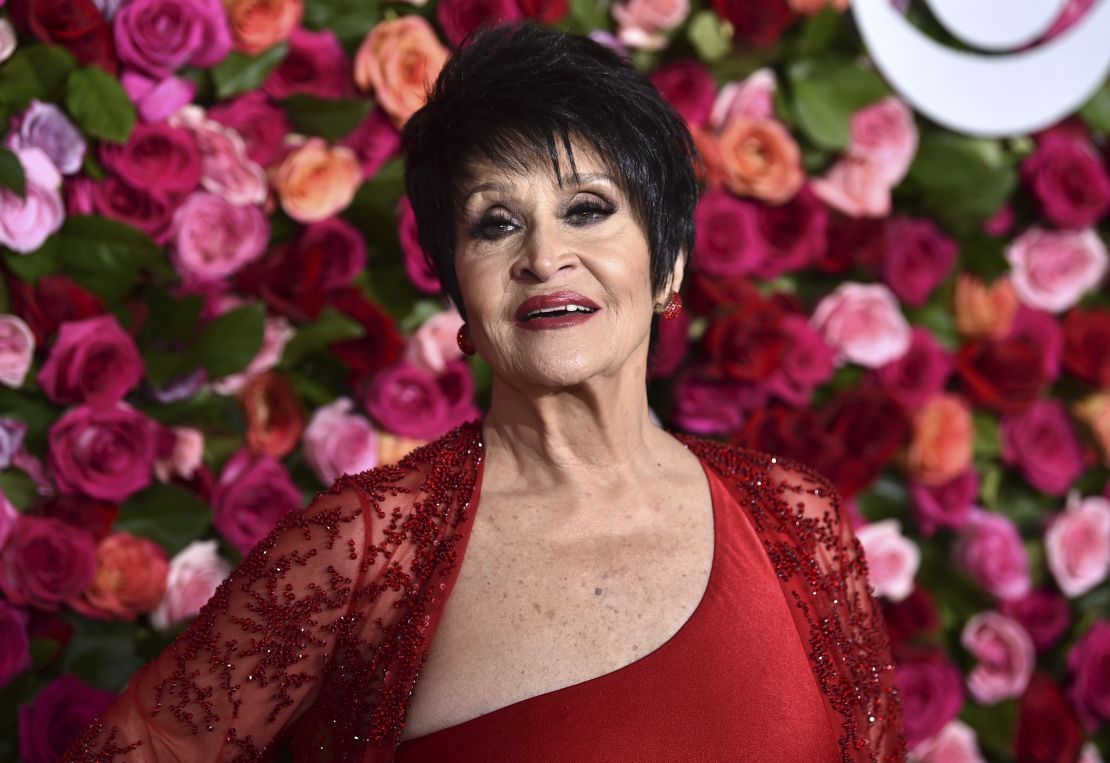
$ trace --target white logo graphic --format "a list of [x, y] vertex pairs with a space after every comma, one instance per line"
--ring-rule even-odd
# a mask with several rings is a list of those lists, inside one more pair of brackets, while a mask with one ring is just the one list
[[1099, 0], [1079, 21], [1058, 36], [1038, 46], [1022, 50], [1013, 50], [1034, 42], [1046, 32], [1066, 4], [1065, 0], [925, 0], [936, 18], [953, 36], [970, 46], [989, 51], [1013, 51], [1003, 54], [972, 53], [950, 49], [920, 32], [886, 0], [853, 0], [852, 7], [858, 28], [873, 60], [893, 87], [922, 113], [957, 132], [988, 137], [1022, 135], [1048, 127], [1077, 110], [1101, 85], [1110, 71], [1110, 0]]

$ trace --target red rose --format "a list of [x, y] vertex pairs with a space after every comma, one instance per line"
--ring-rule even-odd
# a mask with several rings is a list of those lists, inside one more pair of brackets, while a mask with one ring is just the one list
[[178, 201], [175, 196], [152, 188], [131, 185], [119, 177], [111, 176], [91, 186], [91, 197], [96, 212], [103, 216], [130, 225], [147, 234], [159, 245], [167, 244], [172, 234], [173, 217]]
[[885, 220], [880, 218], [856, 218], [834, 213], [830, 218], [827, 229], [827, 244], [820, 252], [815, 263], [819, 269], [828, 273], [839, 273], [847, 271], [858, 265], [869, 272], [877, 270], [887, 246]]
[[568, 13], [568, 5], [567, 0], [517, 0], [517, 4], [524, 16], [537, 19], [548, 24], [554, 24], [561, 20]]
[[975, 403], [999, 412], [1018, 412], [1028, 407], [1039, 395], [1046, 382], [1044, 364], [1032, 342], [1026, 336], [1014, 335], [1002, 339], [976, 341], [963, 345], [956, 357], [957, 372], [968, 395]]
[[281, 375], [274, 371], [268, 371], [252, 377], [240, 392], [239, 397], [244, 410], [246, 422], [246, 442], [253, 451], [276, 458], [283, 458], [295, 447], [305, 427], [305, 416], [292, 385]]
[[336, 291], [329, 300], [330, 304], [362, 325], [365, 331], [364, 338], [347, 340], [332, 344], [330, 348], [350, 369], [352, 386], [358, 387], [358, 383], [399, 360], [404, 346], [404, 341], [390, 315], [362, 294], [357, 288], [348, 287]]
[[756, 204], [757, 230], [763, 242], [763, 255], [754, 267], [754, 275], [762, 279], [773, 279], [785, 273], [797, 271], [807, 267], [821, 256], [826, 245], [826, 232], [828, 221], [828, 210], [817, 198], [809, 186], [805, 184], [791, 200], [782, 205]]
[[782, 314], [767, 302], [761, 299], [742, 304], [734, 311], [712, 322], [702, 340], [711, 368], [719, 377], [739, 381], [757, 382], [768, 379], [780, 366], [786, 346], [788, 335], [782, 324]]
[[165, 123], [151, 124], [139, 123], [124, 144], [101, 143], [100, 156], [104, 166], [135, 187], [186, 195], [196, 188], [202, 177], [202, 159], [200, 146], [194, 133], [182, 127], [174, 127]]
[[75, 283], [67, 274], [57, 274], [40, 277], [34, 286], [9, 274], [7, 280], [10, 302], [10, 310], [24, 320], [33, 331], [38, 346], [44, 346], [61, 323], [86, 318], [103, 313], [105, 308], [100, 298]]
[[1067, 631], [1071, 623], [1071, 611], [1067, 600], [1060, 594], [1048, 588], [1033, 591], [1018, 599], [1004, 600], [999, 603], [1000, 612], [1017, 620], [1029, 633], [1038, 652], [1046, 652]]
[[1019, 703], [1017, 726], [1013, 740], [1013, 752], [1016, 760], [1026, 763], [1072, 763], [1077, 759], [1084, 740], [1084, 734], [1074, 713], [1067, 703], [1062, 691], [1048, 675], [1040, 671], [1035, 671]]
[[1100, 387], [1110, 387], [1110, 354], [1107, 350], [1110, 346], [1110, 311], [1094, 309], [1075, 309], [1068, 313], [1063, 322], [1064, 345], [1063, 364], [1070, 373], [1087, 383]]
[[894, 455], [898, 448], [908, 442], [912, 434], [912, 425], [904, 408], [886, 391], [877, 387], [853, 388], [839, 394], [821, 411], [820, 420], [827, 440], [837, 444], [833, 449], [842, 456], [822, 470], [834, 483], [844, 498], [850, 497], [870, 485]]
[[523, 17], [521, 8], [512, 0], [441, 0], [437, 8], [437, 17], [439, 24], [452, 47], [458, 47], [467, 35], [483, 24], [497, 24], [517, 21]]
[[55, 44], [67, 48], [83, 65], [96, 65], [114, 75], [118, 72], [119, 63], [115, 51], [111, 29], [92, 0], [13, 0], [8, 5], [13, 22], [22, 32], [31, 34], [44, 43]]
[[884, 619], [892, 649], [897, 654], [901, 646], [921, 635], [928, 635], [936, 632], [940, 625], [939, 616], [934, 598], [923, 585], [915, 585], [908, 597], [896, 602], [884, 598], [880, 600], [882, 606]]
[[753, 409], [742, 429], [731, 439], [733, 444], [766, 453], [794, 459], [826, 475], [826, 468], [841, 456], [832, 452], [833, 445], [825, 440], [815, 413], [810, 408], [792, 408], [773, 401], [768, 405]]
[[31, 606], [45, 610], [56, 610], [65, 602], [80, 595], [92, 581], [96, 571], [96, 542], [90, 533], [75, 528], [56, 519], [24, 515], [18, 519], [0, 555], [0, 589], [10, 602], [18, 606]]
[[737, 37], [745, 39], [757, 46], [767, 46], [775, 42], [795, 18], [785, 0], [713, 0], [712, 4], [716, 12], [731, 23]]
[[28, 514], [53, 518], [91, 533], [97, 541], [103, 539], [111, 530], [118, 516], [119, 511], [118, 506], [113, 503], [99, 500], [76, 494], [59, 494], [41, 501], [33, 506]]
[[756, 287], [749, 281], [742, 277], [727, 278], [711, 277], [699, 273], [695, 270], [690, 277], [690, 285], [685, 302], [693, 312], [700, 314], [708, 314], [721, 307], [728, 306], [743, 305], [752, 300], [762, 299]]

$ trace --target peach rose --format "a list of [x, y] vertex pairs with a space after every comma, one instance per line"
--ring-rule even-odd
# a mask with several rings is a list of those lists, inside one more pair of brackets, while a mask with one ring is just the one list
[[1089, 395], [1073, 405], [1072, 409], [1077, 419], [1085, 423], [1092, 432], [1103, 453], [1103, 461], [1105, 465], [1110, 466], [1110, 390], [1101, 390]]
[[915, 415], [913, 437], [907, 452], [907, 468], [914, 480], [922, 485], [936, 486], [947, 482], [965, 471], [970, 466], [974, 439], [974, 430], [970, 408], [962, 398], [952, 394], [942, 393], [929, 400]]
[[811, 186], [818, 196], [831, 207], [851, 217], [884, 217], [890, 214], [891, 205], [890, 184], [881, 165], [856, 156], [845, 156], [838, 160], [826, 173], [824, 177], [812, 179]]
[[863, 547], [868, 564], [869, 582], [874, 587], [876, 596], [884, 597], [892, 601], [902, 601], [912, 592], [916, 573], [920, 564], [920, 552], [916, 544], [902, 534], [899, 519], [889, 519], [864, 525], [856, 530], [856, 535]]
[[721, 152], [725, 187], [737, 195], [757, 197], [771, 204], [783, 204], [794, 196], [805, 180], [799, 147], [785, 127], [776, 120], [735, 116], [726, 123], [718, 138]]
[[223, 0], [232, 32], [236, 49], [252, 55], [259, 53], [289, 38], [293, 31], [300, 23], [303, 13], [303, 0]]
[[1110, 572], [1110, 500], [1102, 496], [1094, 496], [1081, 499], [1074, 490], [1069, 496], [1067, 508], [1050, 519], [1045, 534], [1045, 548], [1047, 565], [1062, 592], [1070, 598], [1078, 597], [1102, 583]]
[[788, 0], [789, 8], [795, 13], [801, 15], [814, 15], [818, 13], [826, 7], [831, 7], [838, 12], [842, 12], [848, 8], [851, 0]]
[[211, 597], [218, 586], [231, 572], [230, 564], [218, 554], [216, 540], [192, 541], [169, 562], [165, 594], [159, 604], [151, 613], [151, 622], [154, 628], [161, 631], [168, 630], [180, 622], [197, 614], [201, 608]]
[[316, 137], [308, 140], [287, 155], [275, 172], [274, 183], [283, 209], [292, 218], [303, 223], [312, 223], [326, 219], [340, 212], [350, 204], [362, 180], [361, 169], [356, 155], [350, 148], [339, 146], [329, 146], [323, 139]]
[[810, 322], [829, 345], [838, 351], [838, 362], [850, 361], [869, 368], [876, 368], [901, 358], [910, 348], [912, 341], [912, 329], [901, 312], [896, 298], [886, 285], [845, 282], [818, 303]]
[[100, 541], [96, 550], [96, 572], [92, 582], [79, 599], [69, 602], [74, 609], [92, 618], [134, 621], [138, 615], [152, 611], [161, 600], [165, 591], [168, 565], [166, 552], [153, 541], [123, 532], [113, 532]]
[[409, 453], [425, 443], [425, 441], [406, 437], [383, 431], [378, 434], [378, 463], [382, 465], [396, 464]]
[[715, 188], [721, 186], [724, 176], [723, 163], [719, 141], [715, 133], [698, 125], [690, 125], [689, 128], [694, 142], [703, 160], [705, 172], [698, 171], [699, 180], [703, 180], [711, 187]]
[[1000, 277], [988, 286], [971, 273], [962, 273], [957, 277], [953, 299], [954, 316], [957, 329], [964, 337], [997, 339], [1007, 334], [1011, 328], [1018, 309], [1018, 299], [1008, 276]]
[[240, 391], [239, 396], [246, 423], [246, 443], [253, 452], [278, 459], [282, 458], [293, 450], [305, 427], [305, 416], [292, 384], [277, 371], [269, 370], [252, 377]]
[[411, 14], [391, 20], [381, 21], [371, 30], [357, 51], [354, 64], [354, 78], [359, 88], [367, 91], [372, 90], [378, 102], [399, 129], [426, 101], [428, 91], [446, 62], [449, 52], [440, 42], [429, 22], [419, 15]]

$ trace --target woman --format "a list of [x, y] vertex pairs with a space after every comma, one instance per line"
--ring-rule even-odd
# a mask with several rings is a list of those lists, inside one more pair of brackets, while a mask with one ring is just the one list
[[133, 678], [124, 694], [70, 750], [66, 760], [257, 760], [288, 742], [296, 759], [385, 761], [658, 760], [895, 761], [906, 757], [901, 715], [882, 617], [868, 588], [864, 558], [828, 481], [799, 463], [695, 438], [671, 436], [652, 422], [644, 383], [654, 321], [682, 310], [677, 293], [693, 243], [697, 155], [685, 126], [646, 80], [607, 49], [587, 39], [525, 25], [483, 31], [448, 62], [426, 104], [405, 126], [406, 181], [423, 248], [466, 321], [459, 346], [486, 359], [494, 375], [490, 412], [392, 465], [341, 478], [304, 509], [287, 516], [247, 557], [178, 640]]

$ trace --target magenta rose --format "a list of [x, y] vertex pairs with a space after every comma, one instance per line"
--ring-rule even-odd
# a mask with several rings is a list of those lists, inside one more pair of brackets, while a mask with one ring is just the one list
[[316, 410], [303, 434], [303, 450], [306, 461], [323, 484], [329, 485], [342, 474], [357, 474], [378, 464], [378, 434], [369, 421], [365, 417], [353, 412], [354, 403], [350, 398], [342, 397]]
[[439, 24], [452, 47], [458, 47], [467, 35], [484, 23], [496, 24], [521, 20], [524, 16], [515, 0], [442, 0], [437, 5], [436, 13]]
[[1057, 130], [1048, 132], [1039, 140], [1035, 151], [1022, 163], [1021, 170], [1024, 181], [1032, 191], [1045, 217], [1057, 227], [1072, 229], [1086, 228], [1097, 223], [1110, 212], [1110, 178], [1093, 145], [1084, 138]]
[[473, 404], [473, 380], [466, 362], [459, 360], [447, 364], [443, 373], [437, 376], [418, 366], [404, 361], [384, 369], [375, 375], [368, 387], [363, 399], [363, 405], [385, 429], [396, 434], [417, 439], [430, 440], [441, 435], [470, 418], [478, 416]]
[[705, 65], [696, 59], [682, 58], [660, 66], [651, 72], [650, 79], [661, 94], [687, 122], [697, 125], [705, 123], [708, 119], [716, 98], [716, 86], [712, 75]]
[[438, 293], [441, 289], [438, 276], [425, 257], [418, 240], [415, 216], [407, 196], [402, 196], [397, 205], [399, 236], [402, 248], [404, 267], [411, 281], [420, 291], [430, 294]]
[[269, 223], [262, 211], [253, 205], [237, 206], [215, 194], [199, 191], [189, 196], [176, 212], [174, 220], [174, 247], [172, 259], [178, 273], [185, 281], [219, 281], [262, 255], [269, 238]]
[[156, 630], [167, 631], [183, 621], [196, 615], [202, 607], [211, 597], [220, 583], [230, 574], [231, 568], [228, 562], [219, 556], [216, 540], [192, 542], [170, 560], [166, 581], [166, 590], [161, 602], [150, 614], [151, 623]]
[[262, 88], [264, 92], [278, 100], [296, 93], [306, 94], [328, 99], [339, 99], [349, 94], [352, 88], [352, 66], [335, 34], [329, 30], [313, 32], [297, 27], [289, 39], [289, 50], [279, 66], [272, 71]]
[[1030, 636], [1020, 624], [1011, 618], [994, 611], [984, 611], [973, 616], [965, 625], [961, 634], [961, 643], [979, 662], [967, 676], [968, 690], [979, 703], [989, 705], [1007, 699], [1017, 698], [1024, 692], [1032, 675], [1035, 662], [1035, 650]]
[[1007, 338], [1019, 337], [1025, 340], [1040, 358], [1045, 377], [1048, 381], [1055, 381], [1060, 374], [1064, 349], [1064, 336], [1059, 321], [1048, 313], [1019, 304], [1014, 320]]
[[94, 406], [110, 405], [122, 399], [145, 375], [145, 366], [131, 337], [120, 326], [114, 314], [107, 314], [81, 320], [62, 322], [55, 342], [46, 361], [38, 373], [38, 381], [49, 398], [58, 404], [85, 402]]
[[318, 261], [323, 264], [318, 276], [320, 287], [326, 290], [347, 286], [365, 268], [367, 261], [367, 252], [365, 238], [351, 225], [341, 218], [333, 217], [306, 226], [296, 245], [301, 250], [318, 249], [323, 256], [319, 258], [309, 257], [310, 262]]
[[197, 87], [193, 81], [171, 76], [160, 80], [153, 79], [137, 71], [128, 70], [121, 76], [121, 84], [136, 107], [142, 120], [149, 123], [162, 122], [194, 99]]
[[688, 312], [682, 312], [677, 319], [660, 321], [658, 325], [658, 338], [649, 362], [648, 376], [652, 378], [660, 378], [670, 376], [679, 368], [689, 349], [690, 344], [689, 335], [691, 320]]
[[1006, 516], [977, 508], [972, 509], [967, 521], [958, 534], [952, 553], [956, 565], [967, 572], [975, 583], [987, 592], [999, 599], [1008, 600], [1023, 597], [1031, 590], [1031, 582], [1028, 556], [1016, 526]]
[[121, 401], [110, 407], [95, 409], [87, 405], [72, 408], [52, 425], [49, 431], [49, 462], [59, 487], [63, 492], [84, 494], [109, 501], [120, 502], [149, 485], [156, 452], [157, 424]]
[[1063, 404], [1056, 399], [1041, 399], [1034, 402], [1023, 411], [1003, 416], [1000, 427], [1002, 443], [1001, 456], [1003, 462], [1019, 469], [1029, 484], [1041, 491], [1055, 495], [1063, 495], [1084, 470], [1084, 462], [1081, 443]]
[[761, 279], [773, 279], [785, 273], [797, 271], [810, 265], [823, 254], [828, 222], [828, 209], [817, 198], [810, 186], [804, 185], [788, 203], [780, 205], [755, 204], [757, 231], [764, 244], [761, 256], [755, 264], [752, 272]]
[[782, 321], [782, 327], [787, 336], [787, 341], [779, 367], [765, 382], [767, 390], [773, 395], [793, 405], [803, 406], [808, 404], [815, 389], [830, 379], [835, 371], [835, 353], [802, 315], [786, 314]]
[[895, 682], [902, 702], [905, 727], [908, 742], [911, 747], [937, 733], [950, 721], [958, 715], [964, 703], [963, 678], [959, 670], [940, 649], [926, 652], [912, 651], [897, 660], [895, 676]]
[[1032, 591], [1025, 596], [1013, 600], [1001, 602], [999, 608], [1000, 612], [1018, 621], [1030, 635], [1037, 651], [1043, 653], [1053, 646], [1060, 637], [1064, 635], [1071, 623], [1071, 613], [1066, 599], [1048, 588]]
[[928, 538], [933, 536], [939, 528], [946, 527], [958, 530], [963, 527], [970, 515], [979, 492], [980, 480], [978, 473], [974, 468], [969, 468], [952, 479], [937, 485], [925, 485], [911, 481], [910, 488], [916, 521], [924, 537]]
[[62, 176], [46, 152], [36, 146], [14, 150], [25, 175], [25, 194], [22, 198], [7, 188], [0, 188], [0, 244], [22, 254], [33, 252], [40, 248], [48, 237], [60, 229], [65, 218], [65, 208], [61, 194]]
[[33, 99], [30, 105], [21, 117], [18, 132], [15, 136], [15, 148], [34, 147], [40, 148], [48, 155], [55, 166], [63, 175], [71, 175], [77, 172], [81, 167], [87, 146], [85, 139], [81, 133], [57, 105], [43, 102]]
[[28, 615], [0, 598], [0, 689], [6, 686], [12, 678], [30, 668], [32, 664], [29, 647], [29, 640], [27, 632]]
[[726, 379], [713, 379], [693, 368], [678, 379], [673, 393], [671, 418], [680, 427], [689, 432], [702, 435], [735, 433], [743, 424], [749, 411], [763, 406], [768, 398], [763, 386]]
[[62, 675], [47, 685], [31, 702], [19, 708], [19, 728], [20, 756], [25, 763], [53, 763], [59, 760], [69, 747], [115, 700], [116, 694], [91, 687], [72, 675]]
[[374, 176], [385, 162], [397, 153], [400, 147], [400, 134], [387, 113], [382, 108], [376, 108], [339, 144], [354, 150], [365, 180]]
[[695, 211], [696, 239], [694, 254], [691, 263], [693, 268], [710, 276], [724, 278], [747, 275], [765, 258], [765, 243], [758, 230], [756, 207], [754, 203], [739, 199], [721, 188], [711, 188], [700, 197]]
[[936, 395], [943, 391], [954, 368], [953, 362], [947, 350], [936, 340], [931, 331], [916, 325], [912, 330], [912, 338], [909, 350], [901, 357], [874, 370], [874, 379], [909, 409], [919, 408]]
[[1099, 618], [1079, 640], [1067, 655], [1067, 662], [1070, 679], [1068, 694], [1072, 704], [1088, 732], [1093, 732], [1101, 722], [1110, 721], [1110, 620]]
[[847, 360], [866, 367], [875, 368], [897, 360], [909, 350], [912, 337], [911, 328], [902, 313], [894, 295], [885, 285], [844, 282], [819, 302], [814, 311], [812, 322], [828, 344], [838, 351], [838, 361]]
[[247, 554], [253, 546], [267, 535], [284, 515], [299, 508], [303, 498], [283, 465], [271, 456], [256, 455], [244, 447], [235, 453], [225, 465], [213, 494], [214, 527], [242, 554]]
[[113, 26], [116, 49], [121, 61], [156, 78], [168, 76], [184, 66], [211, 67], [223, 60], [231, 50], [231, 34], [226, 12], [218, 0], [132, 0], [117, 13]]
[[1044, 537], [1047, 565], [1062, 592], [1071, 599], [1080, 596], [1104, 582], [1110, 570], [1110, 501], [1101, 496], [1092, 496], [1081, 499], [1075, 493], [1069, 500], [1066, 509], [1049, 520]]
[[0, 589], [11, 603], [18, 606], [29, 606], [48, 611], [57, 610], [67, 601], [80, 595], [93, 580], [96, 570], [96, 540], [91, 533], [54, 518], [29, 515], [22, 515], [16, 523], [6, 544], [0, 552]]
[[111, 176], [91, 186], [91, 196], [94, 210], [102, 216], [129, 224], [150, 236], [159, 245], [165, 245], [171, 237], [174, 212], [176, 208], [176, 197], [168, 193], [132, 185], [118, 177]]
[[101, 143], [100, 156], [105, 167], [133, 186], [141, 189], [181, 194], [191, 192], [200, 182], [202, 169], [200, 149], [196, 139], [190, 131], [163, 123], [136, 125], [126, 144]]
[[284, 137], [293, 131], [284, 110], [272, 103], [266, 95], [259, 91], [251, 91], [233, 100], [215, 105], [208, 112], [209, 118], [236, 131], [244, 140], [248, 158], [262, 166], [269, 166], [281, 158], [285, 151], [283, 143]]
[[881, 268], [881, 278], [903, 302], [914, 307], [923, 306], [936, 288], [948, 275], [955, 263], [957, 247], [954, 241], [943, 233], [931, 220], [897, 217], [889, 220], [886, 242]]

